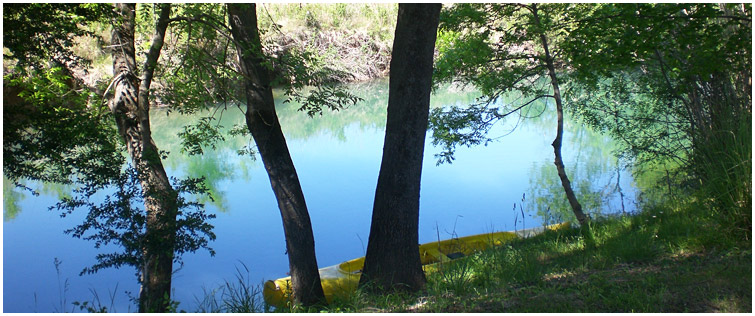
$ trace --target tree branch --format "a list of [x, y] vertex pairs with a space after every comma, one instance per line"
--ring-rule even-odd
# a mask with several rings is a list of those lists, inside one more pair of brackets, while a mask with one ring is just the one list
[[502, 114], [494, 113], [495, 117], [500, 119], [504, 118], [509, 115], [521, 109], [542, 98], [550, 97], [552, 98], [555, 96], [551, 95], [539, 95], [527, 102], [508, 112], [504, 114]]

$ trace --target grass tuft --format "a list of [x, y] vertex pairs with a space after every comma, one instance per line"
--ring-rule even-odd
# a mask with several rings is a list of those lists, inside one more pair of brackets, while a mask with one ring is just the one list
[[249, 280], [249, 269], [243, 262], [241, 268], [236, 267], [237, 273], [234, 281], [225, 280], [222, 286], [211, 290], [203, 289], [204, 295], [200, 298], [195, 298], [197, 305], [196, 312], [205, 313], [259, 313], [269, 310], [262, 298], [262, 284], [256, 284]]

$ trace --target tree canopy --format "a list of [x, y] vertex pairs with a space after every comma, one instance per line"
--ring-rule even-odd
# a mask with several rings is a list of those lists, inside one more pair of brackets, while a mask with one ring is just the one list
[[[594, 128], [609, 134], [619, 142], [618, 154], [640, 166], [669, 163], [679, 167], [676, 172], [705, 182], [724, 174], [726, 179], [733, 179], [735, 174], [748, 174], [751, 153], [748, 144], [751, 137], [751, 4], [658, 4], [542, 4], [542, 23], [534, 23], [520, 4], [454, 4], [442, 13], [435, 78], [439, 81], [457, 81], [477, 86], [485, 95], [478, 104], [465, 108], [435, 109], [430, 117], [434, 143], [446, 149], [439, 155], [439, 162], [451, 162], [455, 146], [480, 144], [492, 140], [488, 133], [493, 124], [513, 114], [521, 119], [532, 115], [528, 108], [532, 100], [549, 95], [542, 79], [544, 51], [533, 44], [537, 34], [546, 34], [552, 43], [551, 51], [564, 88], [566, 110]], [[739, 178], [736, 182], [744, 184], [734, 198], [725, 192], [716, 193], [729, 201], [745, 202], [750, 180]], [[715, 171], [702, 167], [721, 162], [714, 157], [722, 154], [733, 158]], [[498, 102], [505, 93], [523, 96], [514, 102]]]

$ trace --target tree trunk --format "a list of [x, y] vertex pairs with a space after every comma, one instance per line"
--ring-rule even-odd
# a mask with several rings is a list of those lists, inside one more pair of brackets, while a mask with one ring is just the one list
[[170, 185], [157, 148], [151, 136], [149, 116], [149, 91], [153, 74], [162, 46], [170, 15], [170, 4], [162, 4], [152, 43], [142, 70], [143, 76], [140, 80], [136, 73], [134, 38], [135, 12], [135, 4], [115, 4], [121, 22], [115, 26], [112, 33], [114, 82], [114, 96], [109, 106], [115, 117], [119, 131], [124, 140], [138, 174], [144, 197], [147, 219], [140, 280], [141, 285], [139, 303], [139, 312], [166, 312], [170, 302], [172, 268], [177, 208], [176, 203], [177, 194]]
[[314, 237], [304, 195], [277, 116], [268, 72], [263, 64], [264, 60], [257, 24], [256, 8], [255, 4], [227, 4], [232, 36], [237, 45], [240, 66], [245, 79], [245, 93], [247, 100], [246, 123], [257, 145], [258, 150], [269, 177], [282, 217], [291, 276], [294, 302], [309, 305], [325, 302], [315, 254]]
[[[540, 34], [541, 43], [544, 49], [546, 66], [550, 77], [557, 109], [557, 135], [552, 144], [554, 150], [555, 158], [554, 162], [556, 166], [558, 174], [570, 205], [580, 225], [584, 227], [588, 220], [587, 216], [583, 212], [582, 207], [575, 195], [568, 177], [565, 171], [561, 153], [563, 129], [563, 109], [559, 86], [552, 57], [549, 50], [547, 38], [545, 34], [545, 30], [542, 30]], [[538, 13], [537, 4], [532, 4], [532, 11], [535, 22], [538, 26], [542, 26]]]
[[407, 4], [401, 3], [399, 7], [390, 71], [389, 94], [386, 129], [382, 161], [377, 184], [370, 233], [363, 272], [359, 283], [374, 291], [386, 290], [390, 291], [401, 290], [417, 291], [424, 287], [426, 280], [420, 261], [418, 244], [419, 204], [420, 185], [425, 138], [427, 128], [432, 77], [433, 57], [441, 4]]

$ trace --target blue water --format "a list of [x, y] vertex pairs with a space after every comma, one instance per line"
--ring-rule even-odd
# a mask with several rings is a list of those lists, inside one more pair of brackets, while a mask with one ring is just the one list
[[[205, 250], [183, 256], [183, 266], [177, 266], [173, 281], [174, 299], [180, 302], [179, 310], [196, 311], [198, 298], [236, 277], [239, 270], [253, 283], [285, 276], [288, 266], [280, 214], [261, 161], [237, 155], [235, 151], [248, 142], [242, 138], [230, 138], [201, 157], [187, 157], [181, 153], [176, 133], [195, 119], [157, 109], [152, 112], [152, 126], [157, 146], [171, 152], [165, 163], [169, 176], [209, 176], [216, 201], [207, 205], [208, 211], [218, 216], [212, 222], [217, 238], [211, 245], [218, 254], [212, 258]], [[365, 254], [375, 188], [381, 159], [387, 99], [387, 82], [352, 86], [366, 100], [351, 108], [310, 118], [295, 110], [296, 104], [279, 104], [279, 116], [304, 192], [314, 229], [318, 264], [327, 267]], [[454, 163], [436, 166], [435, 154], [440, 152], [427, 139], [422, 179], [419, 234], [421, 243], [458, 236], [541, 226], [544, 220], [536, 213], [536, 200], [559, 199], [551, 142], [555, 135], [555, 118], [546, 116], [522, 122], [514, 132], [485, 146], [458, 148]], [[92, 243], [67, 236], [62, 231], [82, 222], [84, 209], [64, 218], [46, 208], [55, 204], [59, 195], [71, 191], [64, 187], [46, 186], [47, 193], [37, 196], [5, 188], [4, 206], [14, 203], [20, 211], [13, 214], [4, 211], [3, 238], [3, 312], [22, 312], [76, 311], [72, 301], [93, 301], [96, 292], [101, 305], [118, 312], [136, 311], [128, 296], [138, 297], [138, 286], [133, 268], [103, 270], [93, 275], [77, 276], [83, 268], [95, 263], [95, 255], [103, 249], [94, 249]], [[563, 150], [567, 169], [575, 185], [602, 192], [598, 205], [587, 212], [620, 212], [617, 194], [608, 190], [616, 185], [616, 160], [610, 153], [611, 141], [569, 120]], [[474, 100], [476, 92], [447, 89], [433, 95], [433, 107], [455, 104], [464, 105]], [[621, 185], [627, 197], [625, 203], [631, 212], [634, 193], [631, 174], [622, 170]], [[243, 115], [231, 106], [220, 121], [225, 128], [243, 122]], [[495, 126], [490, 136], [506, 134], [515, 124], [511, 122]], [[517, 205], [522, 205], [522, 194], [527, 196], [524, 202], [524, 221]], [[62, 262], [56, 271], [55, 258]]]

